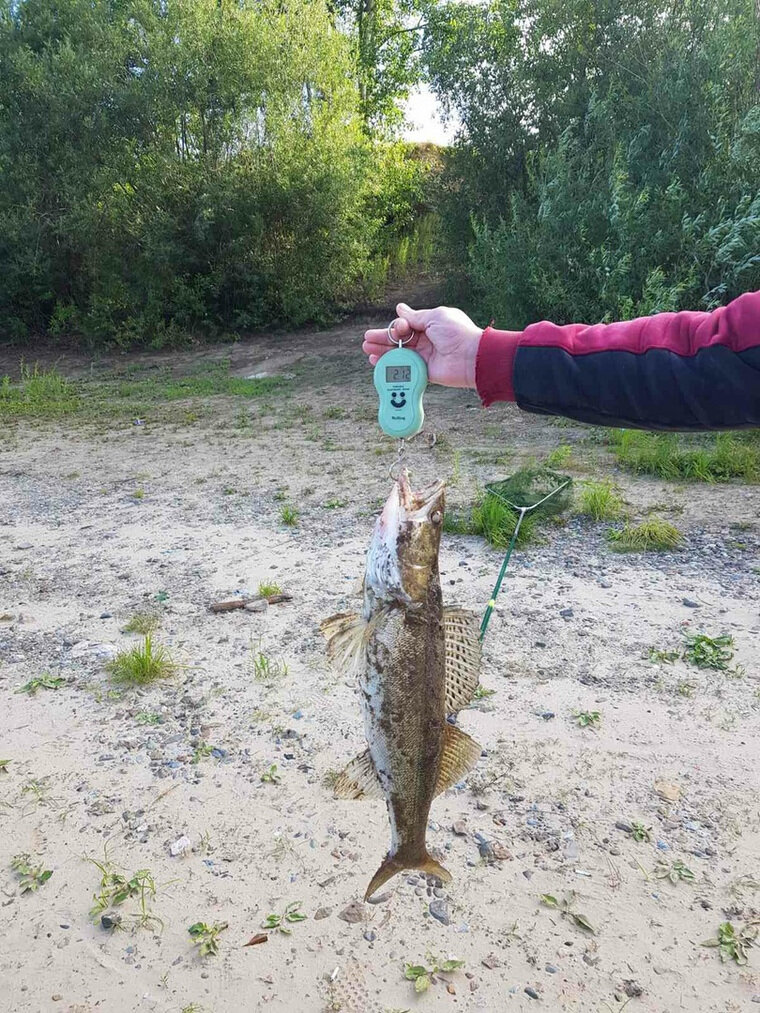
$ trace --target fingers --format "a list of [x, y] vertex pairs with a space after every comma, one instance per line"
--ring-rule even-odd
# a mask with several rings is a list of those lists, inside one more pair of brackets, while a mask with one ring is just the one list
[[[397, 313], [400, 319], [408, 322], [411, 328], [417, 331], [424, 331], [427, 325], [430, 321], [430, 310], [414, 310], [405, 303], [398, 303], [396, 309]], [[401, 325], [397, 323], [394, 333]]]

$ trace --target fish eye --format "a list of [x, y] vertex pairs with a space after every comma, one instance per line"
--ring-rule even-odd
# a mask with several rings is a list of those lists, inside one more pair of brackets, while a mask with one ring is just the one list
[[441, 523], [443, 518], [441, 511], [435, 510], [431, 515], [431, 521], [435, 526]]

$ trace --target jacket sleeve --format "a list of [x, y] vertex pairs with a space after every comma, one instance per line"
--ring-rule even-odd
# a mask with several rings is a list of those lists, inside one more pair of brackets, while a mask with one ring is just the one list
[[691, 431], [760, 427], [760, 291], [746, 294], [712, 312], [667, 313], [611, 324], [558, 326], [545, 321], [531, 325], [521, 332], [500, 331], [488, 326], [484, 332], [477, 352], [476, 385], [484, 405], [499, 401], [514, 401], [524, 410], [540, 414], [560, 415], [601, 426]]

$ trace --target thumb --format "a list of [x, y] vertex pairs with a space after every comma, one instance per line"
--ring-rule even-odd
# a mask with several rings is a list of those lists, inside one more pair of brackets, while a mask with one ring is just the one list
[[404, 303], [399, 303], [396, 308], [396, 312], [401, 319], [406, 320], [415, 331], [420, 331], [424, 332], [427, 325], [430, 321], [430, 310], [415, 310]]

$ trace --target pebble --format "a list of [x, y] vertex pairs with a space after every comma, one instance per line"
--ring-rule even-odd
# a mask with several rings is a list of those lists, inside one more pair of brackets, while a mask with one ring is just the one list
[[102, 619], [108, 619], [113, 617], [113, 613], [105, 611], [107, 612], [105, 612], [101, 613], [99, 618]]
[[429, 911], [431, 915], [443, 925], [450, 925], [450, 917], [448, 907], [445, 901], [440, 899], [435, 899], [429, 903]]
[[338, 918], [348, 923], [352, 924], [360, 922], [364, 920], [364, 912], [362, 904], [356, 900], [351, 902], [344, 910], [339, 913]]
[[682, 604], [687, 607], [696, 609], [701, 607], [699, 603], [688, 598], [682, 598]]
[[363, 933], [363, 937], [366, 941], [370, 942], [374, 942], [376, 938], [376, 933], [372, 930], [368, 930]]
[[390, 899], [391, 895], [390, 891], [387, 891], [378, 895], [373, 895], [367, 902], [374, 905], [380, 904], [386, 902]]
[[314, 920], [321, 920], [329, 917], [332, 912], [332, 908], [324, 907], [320, 907], [313, 916]]
[[530, 987], [525, 987], [524, 992], [530, 997], [537, 1000], [540, 998], [538, 993], [534, 989]]
[[555, 717], [555, 713], [551, 711], [543, 711], [540, 715], [543, 720], [547, 721], [552, 719]]
[[169, 850], [172, 857], [175, 857], [183, 855], [191, 849], [192, 845], [191, 841], [187, 836], [183, 835], [170, 844]]
[[572, 608], [568, 608], [560, 610], [559, 615], [566, 619], [573, 617], [574, 613]]
[[626, 833], [633, 834], [633, 828], [631, 824], [624, 821], [618, 821], [614, 824], [616, 828]]
[[558, 972], [558, 968], [555, 966], [551, 964], [546, 964], [545, 969], [547, 973], [554, 974]]

